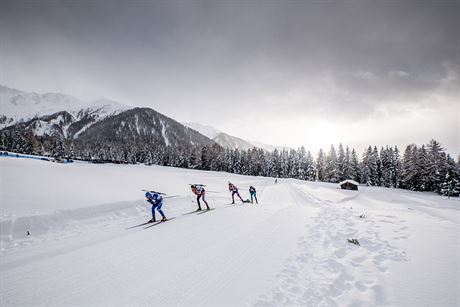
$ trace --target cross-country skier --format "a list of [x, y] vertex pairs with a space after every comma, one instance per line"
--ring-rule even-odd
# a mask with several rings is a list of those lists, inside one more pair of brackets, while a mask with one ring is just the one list
[[230, 182], [228, 182], [229, 191], [232, 192], [232, 204], [236, 203], [234, 201], [234, 196], [235, 194], [239, 197], [243, 204], [244, 202], [244, 201], [240, 195], [238, 191], [238, 189], [235, 185]]
[[251, 203], [253, 203], [253, 196], [255, 199], [257, 205], [258, 203], [257, 197], [256, 195], [256, 191], [255, 187], [251, 186], [250, 185], [249, 191], [251, 199]]
[[197, 195], [197, 199], [198, 209], [195, 211], [201, 211], [202, 209], [201, 210], [200, 198], [202, 198], [202, 199], [206, 205], [208, 211], [210, 208], [206, 200], [205, 199], [205, 190], [203, 185], [196, 184], [192, 184], [191, 187], [192, 192]]
[[167, 219], [164, 214], [161, 208], [163, 204], [163, 200], [162, 196], [157, 193], [153, 192], [146, 192], [145, 195], [146, 199], [147, 197], [147, 202], [148, 202], [153, 205], [151, 209], [152, 213], [152, 219], [147, 222], [152, 223], [156, 221], [155, 216], [155, 209], [157, 209], [159, 213], [160, 213], [162, 217], [162, 221], [166, 221]]

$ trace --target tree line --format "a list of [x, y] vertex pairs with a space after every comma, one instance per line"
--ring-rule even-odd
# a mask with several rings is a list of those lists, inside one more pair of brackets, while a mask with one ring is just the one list
[[1, 131], [0, 136], [0, 150], [48, 156], [60, 160], [83, 160], [98, 163], [116, 163], [158, 165], [202, 170], [221, 171], [245, 175], [274, 177], [279, 178], [292, 178], [304, 180], [337, 183], [347, 179], [351, 179], [365, 185], [399, 188], [417, 191], [430, 191], [449, 196], [458, 196], [460, 192], [460, 157], [456, 162], [445, 150], [438, 141], [432, 139], [429, 143], [420, 146], [413, 144], [408, 145], [402, 155], [397, 146], [393, 147], [386, 146], [379, 149], [375, 146], [369, 146], [359, 159], [355, 149], [339, 145], [337, 149], [332, 145], [326, 153], [321, 149], [315, 157], [305, 148], [277, 150], [270, 152], [255, 148], [249, 150], [225, 149], [217, 144], [204, 146], [192, 145], [179, 148], [162, 144], [123, 144], [107, 142], [101, 143], [82, 142], [77, 139], [71, 140], [46, 136], [35, 136], [31, 131], [24, 133], [16, 131]]

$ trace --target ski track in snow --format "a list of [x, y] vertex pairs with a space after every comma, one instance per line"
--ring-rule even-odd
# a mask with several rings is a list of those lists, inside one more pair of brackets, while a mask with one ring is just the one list
[[[395, 216], [381, 216], [375, 221], [371, 218], [360, 218], [358, 213], [347, 207], [343, 207], [329, 201], [323, 201], [317, 198], [314, 194], [304, 191], [306, 197], [310, 199], [320, 207], [318, 215], [313, 219], [313, 223], [305, 225], [305, 235], [300, 237], [298, 241], [298, 253], [290, 257], [282, 270], [276, 277], [279, 281], [276, 287], [272, 289], [268, 295], [262, 295], [253, 305], [300, 305], [315, 306], [362, 305], [384, 304], [385, 295], [381, 286], [378, 276], [388, 270], [387, 262], [392, 261], [406, 261], [405, 252], [397, 249], [388, 241], [382, 238], [376, 230], [377, 223], [382, 222], [391, 224], [394, 235], [391, 240], [407, 239], [408, 235], [404, 220], [400, 220]], [[359, 238], [361, 246], [357, 246], [347, 242], [346, 238]], [[339, 200], [338, 203], [344, 203], [358, 197], [359, 193]], [[367, 278], [356, 280], [356, 270]], [[296, 193], [303, 193], [299, 189]]]
[[[208, 189], [218, 191], [206, 195], [209, 205], [217, 209], [203, 214], [185, 214], [197, 208], [195, 198], [190, 192], [166, 200], [163, 209], [167, 216], [175, 219], [147, 229], [143, 226], [131, 228], [149, 219], [150, 209], [141, 201], [123, 201], [95, 206], [81, 207], [39, 215], [11, 217], [4, 215], [1, 220], [1, 305], [238, 305], [271, 306], [291, 305], [314, 306], [437, 305], [449, 306], [460, 305], [459, 224], [458, 200], [446, 201], [435, 195], [389, 189], [360, 187], [360, 191], [339, 190], [334, 185], [281, 179], [276, 186], [270, 178], [238, 176], [230, 179], [237, 183], [244, 199], [247, 194], [243, 187], [253, 184], [258, 188], [259, 204], [229, 205], [230, 196], [226, 188], [227, 175], [202, 172], [215, 182]], [[185, 182], [193, 182], [188, 178], [193, 172], [168, 168], [121, 168], [113, 167], [121, 172], [137, 174], [153, 170], [159, 179], [174, 183], [176, 176]], [[66, 170], [80, 171], [87, 166], [71, 165]], [[360, 246], [349, 243], [348, 238], [358, 238]], [[32, 236], [24, 237], [24, 229], [32, 229]], [[43, 164], [58, 170], [64, 166]], [[105, 177], [107, 173], [101, 172], [93, 175]]]

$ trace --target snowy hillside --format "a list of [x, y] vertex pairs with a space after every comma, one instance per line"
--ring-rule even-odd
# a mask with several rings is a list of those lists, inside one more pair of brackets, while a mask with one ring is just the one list
[[[359, 191], [339, 190], [335, 184], [282, 180], [275, 184], [273, 179], [154, 166], [128, 165], [98, 165], [82, 163], [60, 164], [36, 160], [0, 157], [1, 237], [1, 305], [241, 305], [366, 306], [384, 305], [411, 306], [459, 306], [460, 264], [459, 235], [460, 215], [458, 199], [448, 199], [433, 194], [374, 187], [360, 187]], [[138, 226], [150, 218], [150, 209], [143, 199], [143, 188], [160, 190], [168, 194], [163, 209], [170, 221], [150, 227]], [[188, 183], [205, 183], [208, 191], [206, 198], [215, 210], [201, 214], [186, 214], [196, 209], [195, 198], [189, 190]], [[259, 204], [231, 205], [227, 184], [228, 179], [239, 186], [242, 197], [247, 198], [249, 185], [254, 185], [258, 192]], [[347, 239], [357, 239], [361, 245], [350, 244]]]
[[221, 146], [225, 148], [232, 149], [242, 149], [246, 150], [254, 148], [255, 146], [249, 142], [237, 137], [229, 135], [210, 126], [203, 125], [198, 123], [185, 123], [183, 124], [195, 130], [211, 139]]
[[6, 116], [15, 120], [20, 119], [29, 119], [38, 116], [47, 115], [61, 111], [77, 111], [81, 109], [89, 107], [90, 105], [74, 97], [58, 93], [53, 93], [41, 94], [25, 92], [3, 86], [0, 85], [0, 93], [1, 107], [0, 114]]
[[[2, 119], [0, 122], [0, 128], [11, 125], [22, 119], [24, 121], [37, 117], [48, 116], [60, 112], [65, 111], [72, 115], [74, 121], [80, 120], [85, 116], [89, 115], [99, 120], [112, 115], [116, 114], [129, 108], [117, 102], [106, 99], [101, 99], [90, 102], [85, 102], [71, 96], [59, 93], [51, 93], [41, 94], [26, 92], [6, 87], [0, 85], [0, 99], [1, 103], [0, 116]], [[39, 125], [42, 131], [52, 129], [51, 126], [41, 122]]]
[[255, 146], [248, 142], [240, 138], [235, 137], [227, 134], [225, 133], [221, 133], [216, 136], [213, 140], [220, 145], [225, 148], [232, 149], [249, 150], [255, 147]]
[[204, 125], [198, 123], [192, 122], [188, 123], [184, 123], [184, 125], [189, 127], [195, 130], [205, 136], [211, 139], [214, 139], [218, 134], [223, 133], [220, 131], [210, 126]]
[[210, 126], [204, 125], [197, 123], [192, 122], [183, 124], [195, 130], [213, 140], [220, 145], [225, 148], [234, 149], [242, 149], [246, 150], [254, 148], [254, 147], [263, 149], [270, 152], [276, 149], [281, 150], [285, 149], [289, 150], [289, 148], [280, 146], [276, 146], [265, 144], [261, 142], [255, 141], [249, 141], [233, 136], [232, 136]]

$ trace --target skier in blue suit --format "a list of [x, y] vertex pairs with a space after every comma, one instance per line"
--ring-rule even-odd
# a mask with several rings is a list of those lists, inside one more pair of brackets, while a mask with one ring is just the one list
[[152, 206], [151, 211], [152, 209], [152, 219], [147, 222], [151, 223], [156, 221], [155, 216], [155, 209], [157, 209], [159, 213], [160, 213], [162, 217], [162, 221], [166, 221], [167, 219], [161, 209], [163, 204], [163, 200], [162, 196], [157, 193], [145, 192], [145, 197], [147, 198], [147, 202], [148, 202], [153, 205]]
[[253, 203], [253, 199], [254, 197], [257, 205], [258, 203], [257, 197], [256, 195], [256, 191], [255, 187], [251, 186], [250, 185], [249, 191], [251, 199], [251, 203]]

